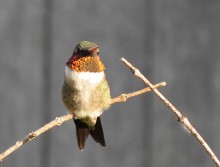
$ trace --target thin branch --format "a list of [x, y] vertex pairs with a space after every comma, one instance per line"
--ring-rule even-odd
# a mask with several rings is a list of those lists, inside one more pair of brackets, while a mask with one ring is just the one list
[[[128, 99], [132, 97], [140, 95], [144, 93], [146, 93], [152, 90], [150, 89], [152, 88], [146, 87], [148, 88], [145, 88], [141, 90], [131, 93], [125, 94], [121, 94], [121, 95], [116, 97], [112, 99], [111, 100], [111, 104], [122, 102], [124, 102]], [[159, 83], [155, 85], [154, 84], [154, 88], [158, 88], [164, 86], [166, 86], [166, 82], [162, 82], [160, 83]]]
[[[40, 135], [45, 132], [51, 129], [56, 126], [59, 126], [65, 122], [73, 118], [74, 116], [70, 114], [68, 114], [63, 116], [55, 118], [56, 119], [48, 123], [42, 127], [37, 130], [30, 133], [23, 139], [19, 141], [18, 141], [12, 146], [2, 153], [0, 155], [0, 161], [3, 161], [3, 159], [22, 146]], [[110, 105], [111, 104], [112, 106], [112, 104], [126, 101], [129, 98], [140, 95], [147, 92], [151, 91], [151, 89], [150, 88], [146, 88], [132, 93], [124, 94], [121, 95], [115, 98], [111, 99]], [[164, 86], [167, 84], [165, 82], [162, 82], [160, 83], [153, 86], [154, 87], [156, 88]]]
[[220, 167], [220, 162], [217, 157], [205, 141], [202, 137], [197, 131], [191, 124], [188, 120], [175, 106], [171, 104], [168, 99], [167, 99], [152, 85], [150, 81], [141, 74], [140, 71], [131, 64], [125, 59], [122, 56], [121, 61], [124, 63], [129, 67], [134, 74], [135, 75], [143, 81], [144, 81], [146, 85], [150, 87], [153, 92], [160, 98], [162, 102], [164, 102], [169, 109], [177, 116], [179, 122], [181, 122], [186, 128], [186, 129], [190, 131], [199, 142], [211, 158], [216, 165], [218, 167]]
[[60, 117], [54, 118], [56, 119], [52, 121], [35, 131], [28, 134], [25, 138], [21, 140], [16, 142], [15, 145], [12, 146], [5, 151], [1, 154], [0, 155], [0, 161], [3, 161], [3, 159], [16, 150], [28, 142], [32, 140], [43, 133], [56, 126], [60, 126], [63, 123], [73, 118], [73, 115], [69, 114], [67, 115], [65, 115]]

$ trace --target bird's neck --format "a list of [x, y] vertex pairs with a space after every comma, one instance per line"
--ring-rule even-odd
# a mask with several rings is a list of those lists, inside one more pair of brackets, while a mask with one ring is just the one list
[[81, 87], [86, 84], [90, 85], [91, 87], [96, 86], [102, 82], [105, 78], [105, 73], [103, 72], [79, 72], [75, 70], [70, 68], [71, 67], [66, 66], [65, 69], [65, 80], [67, 83], [67, 84], [71, 86], [72, 84], [75, 87]]

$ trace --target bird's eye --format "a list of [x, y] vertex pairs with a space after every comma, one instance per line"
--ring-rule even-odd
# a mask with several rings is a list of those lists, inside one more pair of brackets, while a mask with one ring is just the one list
[[99, 55], [99, 51], [97, 51], [97, 55]]
[[78, 51], [77, 47], [74, 52], [75, 53], [79, 52]]

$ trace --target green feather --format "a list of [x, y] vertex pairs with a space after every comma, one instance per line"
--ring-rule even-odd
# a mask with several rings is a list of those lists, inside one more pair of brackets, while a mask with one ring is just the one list
[[99, 47], [94, 43], [87, 41], [81, 41], [79, 44], [78, 48], [81, 50], [90, 50], [94, 48], [95, 48]]

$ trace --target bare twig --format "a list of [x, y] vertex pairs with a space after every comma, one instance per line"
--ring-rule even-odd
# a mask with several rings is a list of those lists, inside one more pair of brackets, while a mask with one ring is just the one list
[[[116, 97], [112, 99], [111, 100], [111, 104], [122, 102], [124, 102], [128, 99], [132, 97], [140, 95], [147, 92], [151, 91], [151, 88], [147, 87], [148, 88], [145, 88], [141, 90], [131, 93], [125, 94], [121, 94], [121, 95]], [[159, 83], [153, 86], [156, 88], [163, 87], [161, 86], [166, 86], [166, 82], [163, 82]]]
[[25, 138], [21, 140], [16, 142], [15, 145], [12, 146], [5, 151], [1, 154], [0, 155], [0, 161], [3, 161], [3, 159], [16, 150], [28, 142], [32, 140], [41, 134], [52, 128], [56, 126], [60, 126], [62, 123], [67, 121], [73, 118], [73, 115], [69, 114], [67, 115], [65, 115], [60, 117], [54, 118], [56, 119], [52, 121], [35, 131], [28, 134]]
[[216, 165], [216, 166], [220, 167], [220, 162], [217, 157], [205, 141], [202, 137], [197, 131], [191, 124], [185, 116], [173, 105], [169, 102], [169, 100], [164, 97], [157, 89], [157, 88], [152, 85], [150, 81], [141, 74], [140, 71], [131, 64], [125, 59], [122, 56], [121, 61], [124, 63], [128, 66], [135, 75], [143, 81], [144, 81], [146, 85], [150, 87], [152, 90], [167, 106], [177, 117], [179, 122], [181, 122], [186, 128], [186, 129], [190, 131], [199, 142], [211, 158]]
[[[32, 140], [43, 133], [56, 126], [60, 126], [63, 123], [73, 118], [74, 116], [70, 114], [68, 114], [63, 116], [55, 118], [56, 119], [52, 121], [35, 131], [30, 133], [23, 139], [19, 141], [18, 141], [12, 146], [2, 153], [0, 155], [0, 161], [3, 161], [3, 159], [16, 150], [28, 142]], [[140, 95], [147, 92], [151, 91], [151, 89], [150, 88], [146, 88], [132, 93], [127, 94], [123, 94], [117, 97], [112, 99], [110, 103], [111, 103], [111, 105], [115, 103], [127, 101], [126, 100], [129, 98]], [[156, 88], [164, 86], [167, 84], [165, 82], [162, 82], [160, 83], [153, 86], [154, 87]]]

